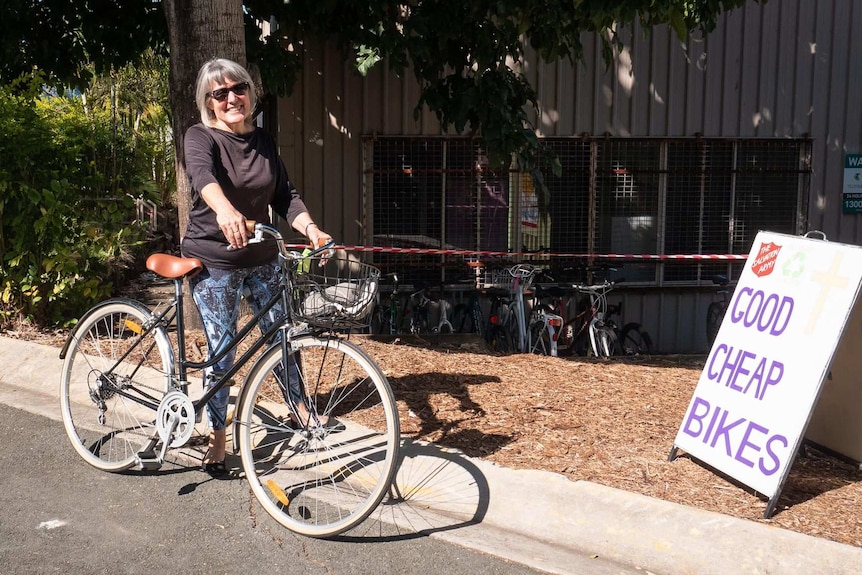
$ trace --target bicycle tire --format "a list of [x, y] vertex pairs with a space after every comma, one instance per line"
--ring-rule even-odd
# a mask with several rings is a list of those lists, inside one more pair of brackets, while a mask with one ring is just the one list
[[377, 304], [371, 314], [369, 322], [369, 333], [373, 335], [390, 335], [390, 307]]
[[726, 306], [724, 303], [715, 301], [708, 305], [706, 321], [706, 335], [708, 344], [711, 348], [715, 340], [726, 312]]
[[[595, 328], [596, 346], [598, 354], [598, 357], [612, 357], [615, 352], [617, 341], [615, 330], [607, 326], [599, 326]], [[590, 347], [590, 352], [592, 352], [592, 347]]]
[[[510, 352], [515, 353], [528, 352], [529, 343], [527, 340], [529, 333], [520, 334], [520, 325], [518, 319], [518, 315], [515, 302], [510, 302], [507, 306], [501, 327], [508, 331], [511, 346]], [[524, 330], [528, 330], [528, 326], [524, 326]], [[522, 336], [524, 341], [522, 342]]]
[[[168, 392], [174, 361], [173, 349], [165, 329], [158, 325], [145, 335], [141, 330], [152, 318], [150, 309], [134, 300], [114, 299], [95, 306], [83, 316], [70, 334], [61, 356], [64, 360], [61, 376], [60, 391], [61, 412], [65, 429], [75, 451], [89, 464], [104, 471], [118, 472], [129, 469], [138, 463], [138, 453], [152, 449], [159, 440], [155, 424], [159, 402]], [[128, 352], [128, 356], [120, 362], [123, 354]]]
[[623, 326], [620, 335], [621, 346], [623, 355], [648, 355], [652, 353], [652, 339], [640, 323], [632, 322]]
[[491, 325], [488, 330], [488, 334], [486, 340], [491, 350], [501, 354], [509, 354], [513, 352], [514, 348], [514, 344], [509, 330], [503, 326], [499, 325]]
[[290, 409], [274, 372], [283, 362], [281, 347], [277, 345], [265, 352], [252, 368], [241, 391], [233, 432], [239, 446], [245, 475], [258, 502], [279, 523], [295, 533], [318, 538], [333, 537], [358, 525], [377, 507], [387, 493], [397, 471], [400, 431], [397, 409], [389, 383], [379, 367], [356, 345], [341, 339], [303, 336], [292, 341], [293, 353], [299, 353], [300, 379], [309, 407], [322, 415], [338, 419], [340, 427], [330, 428], [319, 425], [300, 426], [292, 423], [289, 416]]
[[453, 327], [455, 333], [475, 333], [475, 329], [473, 324], [472, 313], [466, 304], [460, 303], [454, 307], [450, 321]]

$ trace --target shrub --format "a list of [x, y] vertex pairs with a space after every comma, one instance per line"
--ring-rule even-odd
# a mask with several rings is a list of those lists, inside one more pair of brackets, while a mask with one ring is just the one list
[[37, 76], [0, 89], [0, 224], [0, 328], [7, 326], [10, 320], [23, 316], [41, 325], [67, 324], [93, 303], [111, 294], [118, 274], [133, 261], [135, 249], [143, 245], [144, 231], [132, 221], [135, 214], [134, 199], [145, 187], [128, 136], [102, 111], [86, 110], [81, 97], [68, 97], [45, 93], [41, 76]]

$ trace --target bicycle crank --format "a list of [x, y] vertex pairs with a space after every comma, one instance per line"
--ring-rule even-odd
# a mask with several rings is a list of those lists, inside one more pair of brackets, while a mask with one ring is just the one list
[[189, 440], [194, 432], [195, 420], [195, 410], [192, 402], [187, 395], [179, 391], [171, 391], [164, 396], [157, 411], [156, 426], [159, 436], [164, 446], [168, 446], [173, 448], [185, 445]]

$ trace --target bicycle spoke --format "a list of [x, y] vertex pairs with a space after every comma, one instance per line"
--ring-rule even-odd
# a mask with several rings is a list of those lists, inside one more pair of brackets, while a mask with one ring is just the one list
[[107, 471], [120, 471], [135, 466], [138, 452], [149, 450], [156, 442], [155, 424], [156, 411], [162, 397], [167, 393], [171, 369], [172, 353], [167, 336], [160, 327], [148, 333], [140, 328], [149, 320], [149, 312], [140, 304], [116, 299], [98, 307], [78, 323], [65, 357], [60, 394], [64, 425], [75, 450], [91, 465]]
[[257, 499], [274, 518], [291, 530], [310, 536], [327, 537], [348, 530], [363, 520], [385, 495], [395, 471], [400, 433], [392, 396], [385, 378], [361, 350], [346, 342], [305, 337], [294, 342], [300, 357], [300, 382], [308, 408], [317, 409], [323, 422], [304, 426], [291, 423], [289, 415], [293, 410], [273, 375], [273, 369], [282, 362], [280, 350], [271, 350], [255, 367], [240, 401], [242, 414], [238, 428], [243, 465]]

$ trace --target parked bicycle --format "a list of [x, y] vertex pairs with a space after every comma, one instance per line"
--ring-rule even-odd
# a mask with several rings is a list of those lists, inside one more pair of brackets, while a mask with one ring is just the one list
[[[509, 306], [511, 299], [507, 288], [492, 287], [471, 288], [466, 291], [467, 300], [454, 306], [451, 322], [455, 333], [472, 333], [482, 337], [493, 351], [505, 354], [512, 353], [515, 349], [509, 325], [511, 312]], [[482, 304], [483, 297], [488, 301], [486, 314]]]
[[515, 320], [510, 306], [511, 302], [511, 293], [507, 288], [497, 287], [486, 287], [478, 291], [489, 300], [488, 318], [485, 330], [485, 338], [491, 349], [499, 353], [508, 354], [516, 350], [516, 343], [513, 337], [513, 330], [512, 325]]
[[[614, 317], [621, 317], [622, 303], [608, 305], [607, 294], [614, 289], [616, 282], [605, 279], [602, 283], [586, 284], [575, 283], [566, 285], [562, 292], [555, 292], [559, 297], [558, 302], [563, 302], [563, 295], [571, 290], [574, 297], [578, 297], [576, 315], [565, 322], [561, 330], [559, 347], [571, 353], [597, 357], [609, 357], [621, 355], [642, 355], [652, 353], [652, 340], [644, 328], [638, 322], [630, 322], [621, 325]], [[568, 304], [557, 303], [567, 308]]]
[[[443, 295], [442, 286], [433, 289], [427, 286], [422, 286], [409, 296], [410, 314], [410, 333], [416, 335], [427, 333], [442, 334], [453, 334], [454, 328], [448, 317], [448, 303]], [[437, 324], [431, 325], [431, 307], [437, 307]]]
[[[535, 296], [535, 290], [531, 290], [534, 281], [541, 273], [540, 269], [530, 264], [518, 264], [506, 270], [513, 277], [512, 288], [512, 312], [513, 320], [512, 327], [515, 331], [514, 341], [518, 342], [518, 351], [554, 356], [558, 355], [558, 343], [559, 333], [563, 324], [563, 317], [544, 307], [538, 306]], [[531, 294], [530, 300], [531, 304], [528, 309], [527, 294]]]
[[392, 288], [389, 292], [388, 299], [386, 303], [381, 302], [378, 294], [377, 298], [377, 302], [372, 311], [369, 323], [369, 333], [376, 335], [394, 335], [401, 333], [406, 313], [406, 300], [402, 305], [399, 288], [400, 284], [398, 274], [396, 273], [390, 273], [385, 276], [392, 283]]
[[[546, 283], [540, 284], [534, 283], [533, 311], [555, 314], [563, 319], [562, 325], [557, 330], [557, 338], [556, 343], [558, 355], [567, 355], [574, 352], [573, 346], [575, 338], [575, 332], [574, 321], [566, 321], [565, 318], [569, 317], [570, 303], [574, 295], [578, 293], [572, 286], [564, 286], [553, 283]], [[544, 269], [540, 278], [545, 282], [554, 282], [553, 277]]]
[[[375, 300], [379, 276], [378, 269], [331, 252], [327, 245], [305, 257], [287, 250], [277, 229], [257, 223], [252, 242], [276, 241], [284, 274], [279, 292], [237, 332], [232, 342], [206, 362], [194, 362], [185, 357], [182, 280], [202, 270], [201, 261], [156, 253], [147, 260], [148, 270], [175, 281], [174, 300], [158, 314], [132, 299], [110, 299], [93, 307], [78, 322], [60, 353], [64, 361], [60, 387], [61, 409], [65, 429], [76, 452], [91, 466], [114, 473], [134, 468], [159, 469], [169, 450], [185, 446], [193, 436], [196, 420], [215, 393], [224, 386], [260, 351], [238, 392], [234, 419], [231, 425], [234, 450], [240, 453], [244, 474], [259, 504], [278, 522], [293, 532], [314, 537], [332, 537], [361, 523], [386, 496], [396, 471], [401, 432], [395, 402], [387, 378], [371, 358], [343, 335], [360, 326]], [[218, 376], [217, 384], [193, 401], [187, 372], [212, 366], [247, 339], [253, 341], [231, 369]], [[285, 311], [262, 336], [249, 338], [262, 316], [279, 308]], [[310, 413], [304, 421], [297, 407], [303, 401]], [[176, 331], [176, 350], [168, 334], [173, 324]]]
[[[616, 343], [613, 351], [613, 355], [648, 355], [652, 353], [652, 341], [651, 337], [641, 324], [636, 322], [621, 323], [622, 311], [622, 302], [609, 305], [605, 316], [605, 324], [610, 326], [614, 331], [616, 338]], [[620, 321], [615, 320], [620, 317]]]

